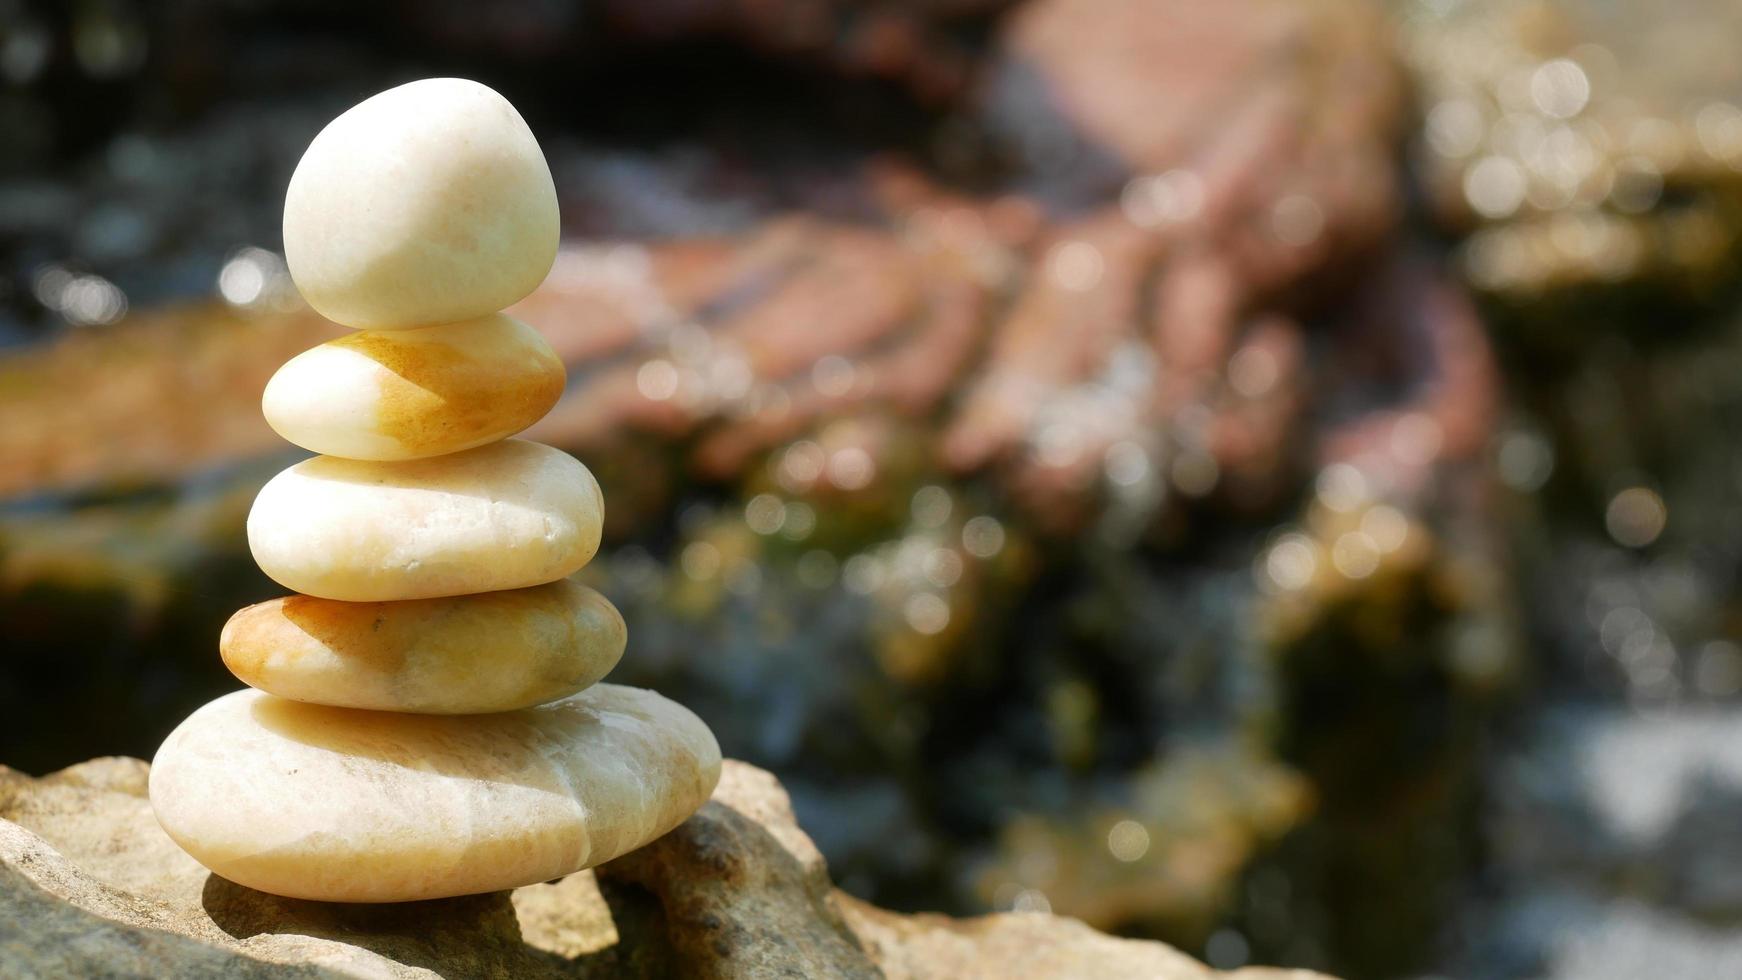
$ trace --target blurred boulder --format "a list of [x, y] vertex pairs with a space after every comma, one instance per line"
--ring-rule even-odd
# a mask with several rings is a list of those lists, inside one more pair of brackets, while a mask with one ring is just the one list
[[1432, 207], [1448, 226], [1470, 233], [1459, 249], [1471, 283], [1551, 327], [1556, 316], [1606, 315], [1621, 299], [1648, 297], [1707, 306], [1726, 295], [1742, 254], [1742, 86], [1727, 50], [1742, 25], [1742, 6], [1731, 0], [1674, 0], [1644, 5], [1588, 0], [1484, 0], [1447, 4], [1418, 1], [1400, 5], [1401, 50], [1418, 77], [1423, 119], [1416, 155]]

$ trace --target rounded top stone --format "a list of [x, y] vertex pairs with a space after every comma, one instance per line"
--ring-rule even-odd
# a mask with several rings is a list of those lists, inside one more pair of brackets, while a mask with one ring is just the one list
[[531, 130], [509, 102], [487, 86], [466, 79], [440, 78], [411, 82], [367, 98], [332, 121], [314, 138], [289, 182], [284, 215], [285, 254], [292, 277], [308, 304], [327, 318], [353, 328], [392, 329], [452, 322], [494, 313], [522, 299], [542, 282], [554, 261], [559, 235], [558, 205], [550, 170]]

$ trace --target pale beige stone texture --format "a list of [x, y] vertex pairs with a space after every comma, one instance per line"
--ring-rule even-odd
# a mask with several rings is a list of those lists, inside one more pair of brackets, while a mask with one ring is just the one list
[[285, 255], [292, 278], [306, 301], [323, 316], [353, 328], [390, 329], [454, 322], [503, 310], [541, 284], [553, 264], [559, 240], [558, 202], [549, 168], [532, 132], [508, 100], [486, 86], [465, 79], [439, 78], [411, 82], [367, 98], [332, 121], [309, 145], [288, 184], [283, 221]]
[[508, 316], [493, 314], [477, 319], [407, 330], [357, 332], [307, 350], [283, 365], [266, 385], [261, 405], [266, 420], [283, 438], [310, 451], [353, 459], [400, 460], [447, 454], [494, 442], [520, 431], [546, 414], [560, 398], [567, 377], [562, 361], [535, 329]]
[[521, 440], [506, 440], [451, 455], [397, 462], [360, 461], [324, 456], [300, 462], [275, 476], [258, 494], [247, 521], [248, 544], [264, 573], [292, 591], [325, 598], [361, 602], [426, 598], [530, 587], [563, 578], [582, 567], [597, 551], [604, 512], [599, 485], [584, 465], [559, 449]]
[[176, 843], [215, 874], [249, 887], [287, 897], [348, 902], [394, 902], [494, 891], [562, 877], [633, 850], [673, 829], [706, 802], [718, 780], [722, 758], [713, 735], [692, 712], [650, 691], [598, 684], [577, 695], [539, 707], [486, 715], [407, 715], [303, 704], [244, 689], [201, 707], [169, 736], [152, 763], [148, 791], [157, 820]]

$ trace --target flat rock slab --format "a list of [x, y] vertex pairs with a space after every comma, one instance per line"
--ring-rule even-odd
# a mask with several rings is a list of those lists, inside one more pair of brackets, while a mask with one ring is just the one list
[[38, 779], [0, 767], [0, 976], [26, 978], [76, 976], [465, 978], [720, 977], [824, 976], [914, 978], [1129, 976], [1168, 980], [1314, 978], [1300, 971], [1250, 969], [1223, 975], [1162, 944], [1106, 937], [1073, 920], [1040, 914], [1000, 915], [968, 920], [890, 914], [854, 900], [831, 888], [821, 856], [794, 821], [786, 795], [770, 774], [728, 759], [712, 801], [675, 831], [624, 858], [561, 880], [488, 895], [381, 906], [339, 905], [273, 897], [208, 874], [158, 828], [145, 797], [148, 767], [138, 759], [97, 759]]

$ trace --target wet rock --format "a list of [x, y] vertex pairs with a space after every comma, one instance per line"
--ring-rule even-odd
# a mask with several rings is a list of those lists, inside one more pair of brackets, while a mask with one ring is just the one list
[[[308, 312], [252, 315], [209, 303], [195, 308], [164, 309], [130, 318], [119, 334], [74, 334], [54, 343], [10, 354], [0, 365], [0, 388], [9, 406], [0, 428], [0, 495], [15, 499], [81, 488], [156, 485], [186, 481], [198, 474], [282, 452], [282, 444], [258, 412], [260, 394], [279, 363], [344, 330]], [[90, 391], [91, 398], [66, 398], [67, 391]], [[91, 380], [99, 375], [109, 380], [99, 386]]]
[[1385, 147], [1397, 134], [1403, 92], [1377, 4], [1249, 0], [1207, 9], [1187, 1], [1036, 0], [1013, 11], [991, 56], [990, 79], [982, 96], [986, 116], [1041, 188], [1115, 198], [1128, 178], [1179, 168], [1197, 181], [1188, 199], [1166, 194], [1144, 198], [1147, 187], [1126, 199], [1134, 215], [1149, 215], [1157, 225], [1190, 224], [1201, 218], [1208, 231], [1278, 217], [1282, 239], [1288, 239], [1288, 215], [1249, 213], [1279, 191], [1276, 182], [1295, 182], [1299, 193], [1318, 193], [1333, 226], [1339, 211], [1366, 214], [1352, 195], [1387, 196], [1358, 176], [1386, 179]]
[[1647, 7], [1578, 0], [1550, 4], [1523, 0], [1483, 0], [1452, 5], [1421, 3], [1405, 6], [1401, 49], [1419, 78], [1423, 121], [1418, 160], [1431, 201], [1446, 224], [1473, 232], [1460, 251], [1471, 282], [1502, 299], [1522, 304], [1577, 299], [1575, 290], [1647, 285], [1659, 297], [1705, 302], [1734, 274], [1742, 244], [1742, 89], [1718, 52], [1742, 25], [1742, 7], [1729, 0], [1677, 0]]

